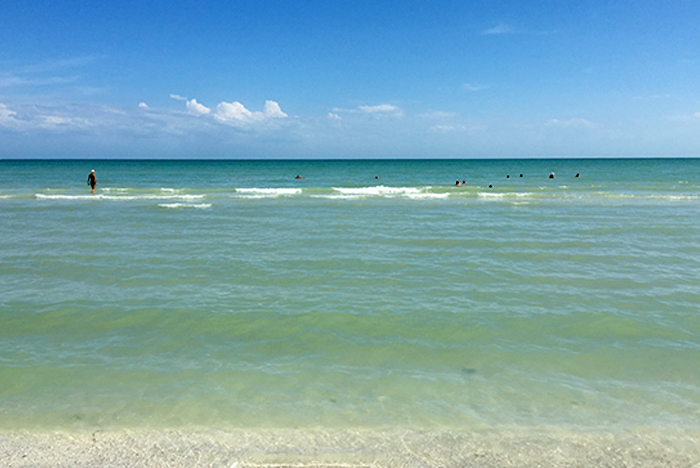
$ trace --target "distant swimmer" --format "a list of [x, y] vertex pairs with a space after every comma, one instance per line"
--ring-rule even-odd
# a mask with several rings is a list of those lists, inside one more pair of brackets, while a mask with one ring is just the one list
[[296, 175], [295, 179], [303, 179], [305, 178], [299, 175]]
[[458, 179], [456, 182], [456, 186], [460, 186], [461, 185]]
[[577, 178], [581, 177], [580, 176], [580, 174], [578, 173], [574, 176]]
[[523, 175], [524, 174], [520, 174], [519, 178], [520, 176], [522, 179]]
[[375, 179], [379, 179], [379, 177], [377, 176], [375, 176]]
[[95, 186], [97, 185], [95, 171], [93, 168], [88, 176], [87, 181], [87, 185], [91, 186], [92, 192], [90, 192], [94, 194], [95, 190]]
[[462, 185], [466, 185], [466, 181], [464, 179], [462, 182]]
[[555, 177], [555, 173], [553, 172], [551, 173], [550, 173], [549, 177], [550, 179], [554, 179]]
[[492, 188], [493, 188], [493, 186], [491, 184], [487, 187]]
[[510, 178], [510, 175], [507, 175], [506, 178]]

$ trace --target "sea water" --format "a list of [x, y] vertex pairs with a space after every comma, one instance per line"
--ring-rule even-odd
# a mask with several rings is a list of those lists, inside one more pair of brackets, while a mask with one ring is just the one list
[[[0, 161], [0, 429], [183, 427], [192, 425], [225, 428], [398, 427], [429, 428], [540, 427], [615, 428], [646, 427], [700, 428], [700, 159], [609, 159], [603, 160], [211, 161]], [[96, 169], [98, 184], [94, 196], [85, 182], [90, 169]]]

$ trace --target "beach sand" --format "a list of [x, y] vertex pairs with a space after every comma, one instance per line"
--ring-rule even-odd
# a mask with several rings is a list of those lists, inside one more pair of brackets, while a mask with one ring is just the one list
[[700, 467], [700, 432], [645, 430], [617, 433], [587, 432], [499, 430], [478, 432], [401, 430], [207, 430], [119, 430], [71, 432], [0, 432], [0, 467], [224, 467], [322, 467], [326, 468], [357, 467], [599, 467]]

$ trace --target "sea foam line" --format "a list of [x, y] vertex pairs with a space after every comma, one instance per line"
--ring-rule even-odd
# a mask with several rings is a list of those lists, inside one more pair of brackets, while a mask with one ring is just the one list
[[484, 192], [478, 192], [478, 197], [488, 199], [519, 199], [530, 198], [535, 196], [535, 194], [527, 192], [504, 192], [500, 193]]
[[170, 209], [186, 208], [201, 209], [206, 209], [211, 208], [212, 204], [208, 204], [204, 203], [200, 204], [175, 203], [174, 203], [168, 204], [158, 204], [159, 207]]
[[235, 190], [236, 194], [240, 194], [245, 197], [256, 198], [274, 197], [298, 195], [302, 193], [302, 189], [298, 188], [236, 188]]
[[37, 193], [35, 195], [36, 199], [45, 200], [107, 200], [122, 201], [145, 200], [200, 200], [205, 198], [205, 195], [194, 194], [192, 195], [179, 194], [163, 195], [152, 194], [138, 195], [106, 195], [102, 194], [70, 195], [50, 195]]
[[104, 187], [99, 190], [106, 192], [111, 192], [124, 193], [129, 191], [129, 189], [128, 188], [116, 187]]
[[444, 198], [450, 197], [448, 192], [439, 193], [431, 192], [432, 186], [427, 186], [418, 188], [414, 187], [389, 187], [381, 186], [361, 187], [348, 188], [346, 187], [332, 187], [333, 193], [322, 195], [316, 197], [336, 199], [351, 199], [377, 197], [382, 198], [400, 198], [421, 199]]
[[[420, 194], [422, 190], [414, 187], [389, 187], [379, 185], [381, 186], [351, 188], [337, 187], [333, 187], [332, 189], [344, 195], [367, 196], [405, 196], [411, 194]], [[430, 187], [426, 187], [428, 190]]]

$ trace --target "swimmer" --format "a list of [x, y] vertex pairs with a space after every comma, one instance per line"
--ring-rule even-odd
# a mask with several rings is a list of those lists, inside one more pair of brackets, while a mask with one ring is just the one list
[[462, 185], [466, 185], [466, 181], [464, 179], [462, 182]]
[[550, 173], [549, 177], [550, 179], [554, 179], [555, 177], [555, 173], [553, 172], [551, 173]]
[[510, 178], [510, 175], [507, 175], [506, 178]]
[[95, 194], [95, 186], [97, 185], [95, 171], [93, 168], [88, 176], [87, 180], [87, 184], [90, 186], [92, 190], [91, 193]]
[[303, 179], [305, 178], [299, 175], [296, 175], [295, 179]]
[[580, 176], [580, 174], [578, 173], [574, 176], [577, 178], [581, 177]]
[[520, 174], [519, 178], [520, 176], [522, 179], [523, 175], [524, 174]]
[[456, 182], [456, 186], [460, 186], [461, 185], [458, 179]]
[[493, 188], [493, 186], [491, 184], [487, 187], [492, 188]]

